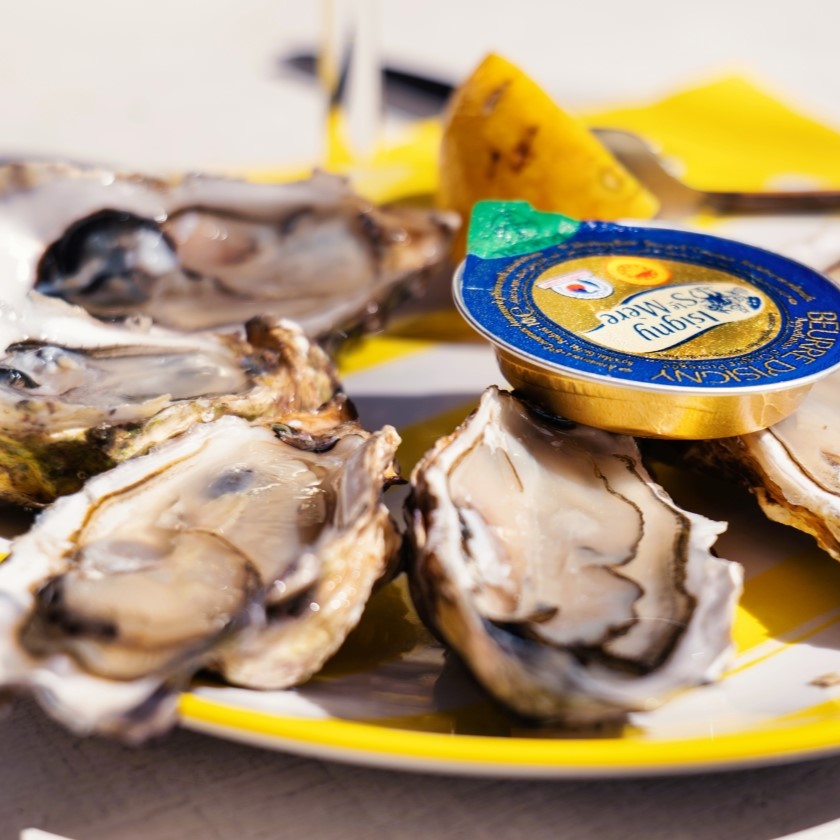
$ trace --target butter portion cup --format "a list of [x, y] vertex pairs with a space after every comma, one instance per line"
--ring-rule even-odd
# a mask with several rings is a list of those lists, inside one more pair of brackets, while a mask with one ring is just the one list
[[576, 221], [557, 214], [538, 212], [523, 202], [483, 202], [475, 207], [469, 233], [469, 254], [454, 276], [454, 299], [465, 320], [494, 344], [502, 373], [516, 390], [548, 411], [574, 421], [622, 433], [661, 438], [702, 439], [744, 434], [772, 425], [792, 413], [815, 381], [840, 367], [840, 290], [818, 272], [772, 252], [713, 236], [663, 228]]

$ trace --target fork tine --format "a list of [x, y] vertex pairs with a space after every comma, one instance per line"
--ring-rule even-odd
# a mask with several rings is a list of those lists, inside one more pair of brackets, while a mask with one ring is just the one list
[[624, 130], [605, 128], [594, 128], [593, 133], [618, 161], [650, 191], [656, 196], [660, 203], [660, 209], [657, 218], [684, 218], [698, 211], [703, 203], [703, 194], [681, 182], [665, 169], [658, 154], [648, 142], [640, 136]]
[[595, 128], [593, 132], [615, 157], [660, 200], [660, 210], [656, 218], [665, 219], [685, 218], [703, 209], [721, 215], [748, 214], [823, 213], [840, 210], [840, 190], [779, 191], [769, 192], [705, 191], [692, 188], [680, 181], [666, 170], [656, 150], [643, 138], [631, 132], [617, 129]]

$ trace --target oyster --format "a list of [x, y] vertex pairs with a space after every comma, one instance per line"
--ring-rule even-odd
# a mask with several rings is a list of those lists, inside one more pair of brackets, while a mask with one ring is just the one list
[[579, 725], [621, 719], [627, 711], [651, 709], [679, 690], [718, 677], [729, 655], [731, 624], [742, 578], [739, 565], [712, 556], [710, 547], [725, 526], [679, 509], [645, 472], [633, 439], [537, 415], [513, 395], [491, 388], [484, 394], [475, 413], [422, 459], [412, 474], [413, 497], [409, 502], [410, 532], [416, 554], [411, 570], [412, 591], [422, 617], [452, 646], [478, 679], [495, 697], [522, 715]]
[[405, 208], [378, 208], [353, 193], [343, 179], [319, 173], [306, 181], [287, 184], [256, 183], [198, 175], [167, 181], [57, 164], [29, 164], [0, 167], [0, 235], [16, 245], [0, 257], [0, 275], [7, 286], [13, 283], [61, 297], [103, 318], [142, 314], [165, 326], [190, 331], [241, 323], [258, 314], [296, 319], [309, 335], [337, 341], [348, 329], [381, 322], [382, 310], [395, 295], [404, 295], [445, 260], [454, 226], [452, 215]]
[[173, 695], [200, 666], [212, 665], [252, 686], [284, 686], [307, 679], [335, 651], [358, 619], [373, 586], [386, 572], [400, 542], [380, 495], [394, 475], [394, 453], [400, 439], [390, 427], [372, 434], [330, 410], [325, 418], [300, 416], [273, 430], [232, 416], [200, 425], [146, 454], [91, 479], [79, 493], [62, 498], [40, 515], [31, 531], [14, 542], [9, 558], [0, 566], [0, 672], [4, 685], [31, 688], [42, 705], [58, 719], [80, 731], [114, 732], [138, 739], [173, 723]]
[[840, 448], [837, 441], [840, 412], [840, 375], [834, 374], [816, 382], [796, 411], [785, 419], [761, 431], [737, 437], [694, 442], [680, 455], [684, 461], [738, 480], [747, 486], [756, 497], [762, 510], [770, 519], [796, 528], [815, 537], [819, 545], [836, 559], [840, 560]]
[[324, 352], [310, 342], [293, 322], [252, 319], [243, 332], [221, 335], [176, 333], [136, 321], [126, 324], [105, 324], [89, 316], [79, 308], [29, 292], [15, 307], [0, 313], [0, 499], [40, 506], [63, 494], [77, 490], [86, 477], [136, 455], [196, 424], [228, 414], [273, 420], [292, 410], [314, 409], [331, 399], [339, 388], [333, 367]]
[[[274, 582], [267, 594], [265, 617], [216, 650], [208, 665], [231, 683], [255, 689], [280, 689], [301, 683], [319, 669], [358, 622], [373, 586], [396, 571], [398, 550], [402, 543], [386, 507], [381, 502], [382, 488], [398, 477], [395, 455], [400, 439], [392, 427], [387, 426], [370, 438], [354, 421], [321, 423], [321, 428], [308, 416], [302, 420], [294, 418], [273, 426], [275, 434], [288, 446], [300, 450], [299, 461], [308, 466], [318, 483], [318, 540], [310, 540], [306, 551], [298, 554], [292, 572]], [[329, 516], [330, 528], [325, 530], [319, 517]], [[323, 411], [320, 416], [330, 418], [334, 411]], [[299, 520], [298, 528], [313, 527]]]

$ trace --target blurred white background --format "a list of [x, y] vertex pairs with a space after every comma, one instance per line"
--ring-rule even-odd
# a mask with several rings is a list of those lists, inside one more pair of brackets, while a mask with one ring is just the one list
[[[313, 83], [281, 72], [277, 61], [289, 52], [316, 48], [320, 35], [320, 2], [293, 0], [145, 0], [141, 3], [117, 3], [106, 0], [29, 0], [13, 3], [3, 2], [0, 59], [0, 99], [3, 103], [0, 137], [0, 155], [47, 154], [110, 162], [140, 169], [240, 169], [314, 160], [319, 153], [322, 106]], [[451, 79], [463, 78], [487, 50], [498, 50], [527, 70], [571, 109], [655, 98], [686, 82], [701, 82], [730, 71], [742, 72], [802, 109], [840, 127], [840, 59], [836, 40], [840, 27], [840, 3], [830, 0], [710, 0], [689, 4], [665, 0], [601, 0], [595, 3], [522, 0], [378, 0], [382, 53], [389, 62]]]

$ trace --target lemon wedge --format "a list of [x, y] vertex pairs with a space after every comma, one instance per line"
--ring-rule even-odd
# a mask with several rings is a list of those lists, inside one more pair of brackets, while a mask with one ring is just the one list
[[651, 218], [658, 209], [656, 199], [599, 143], [580, 120], [561, 109], [550, 96], [520, 69], [497, 54], [489, 54], [453, 95], [444, 117], [439, 166], [438, 205], [459, 212], [465, 222], [452, 250], [456, 261], [464, 256], [467, 221], [473, 205], [481, 199], [523, 199], [541, 210], [560, 212], [577, 219]]

